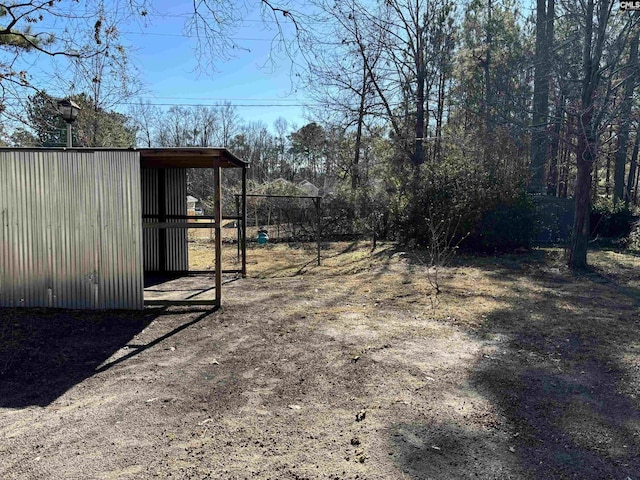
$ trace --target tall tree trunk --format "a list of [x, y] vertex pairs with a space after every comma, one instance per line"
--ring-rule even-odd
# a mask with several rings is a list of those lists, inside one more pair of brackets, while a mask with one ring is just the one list
[[575, 210], [573, 230], [568, 263], [571, 268], [578, 269], [587, 269], [587, 249], [589, 238], [590, 197], [591, 189], [591, 173], [596, 156], [597, 128], [596, 121], [594, 117], [595, 99], [595, 94], [600, 82], [600, 76], [599, 67], [604, 47], [604, 41], [608, 20], [609, 0], [598, 0], [599, 16], [595, 38], [593, 29], [594, 25], [594, 0], [587, 0], [583, 44], [581, 107], [578, 125], [577, 174], [574, 197], [575, 201]]
[[564, 97], [562, 93], [556, 103], [555, 116], [553, 126], [553, 130], [550, 157], [550, 163], [547, 184], [547, 195], [558, 196], [559, 176], [560, 178], [559, 171], [560, 166], [559, 157], [560, 144], [562, 140], [560, 137], [564, 116]]
[[547, 0], [537, 0], [536, 37], [535, 67], [534, 78], [533, 111], [530, 157], [531, 163], [531, 174], [530, 191], [537, 193], [544, 193], [544, 177], [548, 140], [547, 128], [549, 108], [548, 106], [550, 62], [550, 47], [553, 41], [554, 7], [554, 0], [550, 0], [547, 7]]
[[[610, 198], [611, 190], [611, 171], [612, 159], [613, 153], [610, 146], [612, 141], [613, 135], [613, 127], [611, 124], [608, 129], [608, 137], [606, 141], [607, 146], [608, 146], [607, 150], [605, 170], [605, 196], [608, 200]], [[596, 174], [596, 186], [598, 180]]]
[[424, 47], [422, 44], [422, 36], [419, 32], [416, 43], [418, 51], [416, 53], [416, 79], [417, 83], [416, 90], [416, 113], [415, 136], [415, 141], [414, 164], [417, 165], [424, 163], [425, 118], [425, 94], [426, 74], [424, 52]]
[[633, 192], [633, 198], [632, 200], [634, 205], [638, 205], [638, 190], [640, 187], [640, 168], [637, 168], [636, 171], [635, 182], [635, 186]]
[[633, 150], [631, 158], [629, 174], [628, 174], [626, 190], [625, 195], [625, 204], [629, 206], [631, 199], [631, 192], [633, 191], [637, 168], [637, 163], [640, 144], [640, 136], [637, 131], [636, 133]]
[[491, 75], [491, 60], [493, 40], [492, 9], [492, 0], [488, 0], [487, 7], [486, 48], [487, 48], [485, 61], [483, 67], [484, 67], [485, 87], [485, 126], [488, 134], [492, 131], [492, 121], [491, 106], [493, 102], [492, 98]]
[[638, 55], [638, 51], [640, 36], [640, 30], [636, 24], [634, 30], [631, 40], [629, 52], [629, 56], [626, 67], [626, 77], [624, 87], [623, 99], [620, 116], [620, 127], [618, 135], [617, 148], [615, 159], [614, 184], [613, 198], [615, 203], [622, 200], [624, 195], [624, 184], [629, 137], [631, 108], [633, 103], [633, 94], [637, 77]]
[[434, 150], [434, 160], [439, 162], [441, 155], [442, 128], [443, 122], [446, 79], [446, 71], [444, 67], [444, 61], [441, 67], [438, 85], [438, 96], [436, 118], [436, 126]]
[[598, 183], [599, 175], [598, 166], [599, 166], [597, 161], [594, 161], [591, 170], [592, 174], [591, 187], [591, 203], [594, 204], [598, 197]]
[[351, 186], [354, 191], [358, 188], [360, 182], [359, 175], [359, 166], [362, 132], [364, 120], [366, 101], [366, 94], [368, 75], [366, 65], [363, 69], [362, 90], [360, 96], [360, 100], [357, 123], [356, 140], [355, 138], [354, 155], [351, 170]]
[[563, 151], [562, 174], [562, 182], [560, 186], [558, 196], [562, 198], [568, 198], [569, 173], [570, 150], [566, 144]]
[[589, 223], [590, 213], [591, 168], [593, 161], [591, 157], [590, 149], [583, 140], [583, 145], [579, 147], [577, 163], [577, 175], [574, 194], [575, 204], [575, 212], [569, 259], [569, 265], [575, 269], [585, 269], [587, 266], [587, 248], [590, 232], [590, 227]]
[[567, 114], [566, 120], [561, 132], [560, 147], [560, 165], [559, 180], [556, 192], [556, 196], [563, 198], [566, 198], [567, 194], [568, 169], [569, 155], [569, 148], [571, 121], [572, 117]]

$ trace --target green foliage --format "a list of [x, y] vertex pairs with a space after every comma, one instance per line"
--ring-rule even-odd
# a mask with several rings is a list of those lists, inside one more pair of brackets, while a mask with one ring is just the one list
[[34, 133], [35, 146], [50, 147], [62, 146], [66, 145], [66, 127], [57, 109], [56, 103], [56, 99], [43, 92], [40, 92], [29, 97], [29, 101], [27, 105], [27, 109], [28, 125]]
[[363, 227], [363, 223], [357, 215], [356, 199], [350, 194], [348, 190], [344, 189], [333, 195], [323, 198], [322, 205], [322, 230], [323, 238], [332, 238], [339, 239], [363, 233], [361, 229]]
[[610, 199], [600, 199], [592, 206], [590, 220], [591, 233], [592, 237], [620, 238], [627, 237], [631, 234], [634, 227], [634, 223], [638, 218], [630, 207], [622, 202], [613, 203]]
[[574, 200], [565, 198], [544, 196], [531, 197], [536, 207], [537, 212], [538, 232], [537, 241], [541, 243], [565, 243], [570, 240], [575, 210], [575, 205]]
[[[43, 20], [42, 16], [32, 15], [25, 20], [29, 23], [21, 29], [13, 27], [9, 29], [4, 28], [0, 33], [0, 48], [11, 48], [28, 51], [37, 48], [43, 48], [54, 43], [55, 39], [54, 35], [50, 34], [34, 34], [32, 25]], [[9, 13], [8, 6], [0, 5], [0, 18], [8, 17]], [[20, 8], [18, 5], [10, 5], [9, 8], [13, 9]], [[40, 8], [33, 4], [31, 9], [36, 10]], [[22, 5], [22, 7], [28, 7], [28, 5]]]
[[[529, 120], [527, 114], [531, 91], [527, 72], [532, 58], [532, 46], [518, 18], [519, 13], [513, 1], [494, 2], [491, 8], [491, 19], [488, 18], [488, 6], [486, 1], [475, 0], [470, 2], [465, 12], [461, 30], [459, 47], [454, 75], [456, 80], [456, 85], [452, 93], [456, 100], [465, 110], [465, 117], [470, 111], [479, 114], [485, 112], [488, 107], [491, 116], [497, 124], [508, 124], [516, 128], [522, 128]], [[485, 65], [488, 53], [490, 57], [490, 95], [487, 97]], [[491, 35], [491, 46], [487, 45], [487, 35]], [[485, 105], [488, 100], [491, 105]]]
[[626, 240], [626, 247], [630, 250], [634, 252], [640, 252], [640, 221], [633, 222], [633, 224], [630, 232]]
[[25, 129], [21, 127], [15, 129], [12, 133], [10, 137], [10, 142], [12, 146], [19, 147], [34, 147], [38, 145], [38, 140], [32, 133]]
[[530, 197], [522, 191], [513, 203], [501, 203], [484, 212], [481, 219], [465, 242], [465, 247], [480, 251], [497, 252], [511, 251], [521, 248], [529, 248], [537, 236], [536, 219], [536, 209]]
[[505, 129], [496, 129], [491, 133], [463, 131], [449, 132], [457, 138], [443, 149], [443, 161], [427, 163], [417, 170], [399, 162], [389, 174], [395, 179], [394, 190], [389, 207], [397, 237], [400, 241], [428, 248], [433, 241], [431, 225], [447, 224], [453, 227], [448, 229], [453, 244], [457, 244], [455, 239], [464, 239], [460, 247], [483, 250], [506, 250], [528, 246], [535, 237], [534, 206], [523, 193], [523, 183], [528, 175], [526, 153]]
[[[135, 129], [130, 126], [128, 117], [120, 113], [103, 109], [92, 104], [88, 96], [84, 94], [71, 96], [71, 99], [80, 106], [81, 110], [77, 120], [73, 125], [73, 145], [80, 147], [129, 147], [135, 145]], [[29, 127], [33, 130], [35, 139], [22, 135], [17, 140], [33, 143], [37, 146], [48, 147], [66, 146], [66, 126], [57, 109], [57, 100], [42, 91], [30, 97], [27, 110]]]

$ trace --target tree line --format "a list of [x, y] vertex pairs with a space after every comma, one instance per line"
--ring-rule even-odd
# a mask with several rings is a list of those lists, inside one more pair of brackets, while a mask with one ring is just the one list
[[[337, 197], [330, 214], [333, 224], [426, 245], [434, 224], [453, 221], [455, 228], [446, 229], [469, 243], [487, 247], [497, 239], [486, 234], [487, 227], [502, 232], [505, 246], [527, 242], [532, 216], [531, 194], [575, 198], [575, 212], [569, 262], [575, 268], [586, 267], [590, 211], [594, 204], [607, 203], [613, 208], [634, 208], [639, 204], [638, 131], [638, 13], [621, 11], [613, 0], [537, 0], [532, 12], [515, 0], [469, 0], [463, 4], [449, 0], [309, 0], [297, 12], [277, 3], [257, 1], [266, 14], [295, 25], [295, 37], [282, 40], [301, 68], [296, 77], [313, 101], [312, 121], [299, 128], [281, 117], [273, 126], [243, 121], [229, 103], [206, 107], [173, 107], [167, 111], [141, 102], [128, 115], [115, 112], [103, 91], [88, 88], [76, 98], [88, 104], [86, 127], [78, 128], [79, 141], [88, 146], [225, 146], [252, 163], [249, 176], [256, 186], [280, 177], [292, 181], [309, 180]], [[37, 112], [45, 103], [46, 93], [40, 91], [29, 96], [27, 128], [15, 130], [8, 141], [15, 145], [60, 141], [46, 136], [55, 120]], [[238, 11], [230, 2], [202, 2], [191, 24], [202, 42], [223, 42], [223, 30], [212, 31], [211, 16], [222, 9], [232, 24]], [[96, 87], [126, 70], [108, 69], [111, 59], [86, 71], [101, 73], [85, 85]], [[20, 50], [25, 40], [0, 33], [0, 48]], [[197, 180], [195, 172], [189, 177], [193, 195], [206, 197], [206, 179]]]

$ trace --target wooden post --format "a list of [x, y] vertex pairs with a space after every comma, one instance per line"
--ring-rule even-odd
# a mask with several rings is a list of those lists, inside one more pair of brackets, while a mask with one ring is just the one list
[[317, 223], [316, 230], [317, 252], [317, 265], [320, 266], [321, 264], [321, 247], [320, 243], [321, 233], [321, 197], [316, 197], [318, 198], [313, 200], [316, 207]]
[[247, 215], [247, 172], [246, 167], [242, 169], [242, 231], [241, 238], [242, 246], [241, 244], [242, 254], [242, 277], [246, 278], [247, 274], [246, 261], [246, 237]]
[[240, 241], [241, 235], [241, 224], [239, 219], [240, 215], [240, 198], [238, 194], [235, 194], [234, 197], [235, 197], [236, 213], [236, 223], [237, 245], [237, 260], [240, 261], [241, 253], [241, 245]]
[[221, 193], [221, 181], [220, 166], [214, 166], [214, 208], [215, 224], [214, 228], [215, 236], [215, 305], [219, 308], [221, 305], [222, 270], [222, 247], [221, 224], [222, 216]]

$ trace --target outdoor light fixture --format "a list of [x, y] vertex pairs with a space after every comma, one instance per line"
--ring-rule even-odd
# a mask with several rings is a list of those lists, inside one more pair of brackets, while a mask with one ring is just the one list
[[63, 120], [65, 121], [67, 130], [67, 147], [70, 148], [72, 147], [72, 141], [71, 124], [76, 120], [81, 109], [76, 103], [69, 99], [62, 99], [57, 102], [58, 110]]

